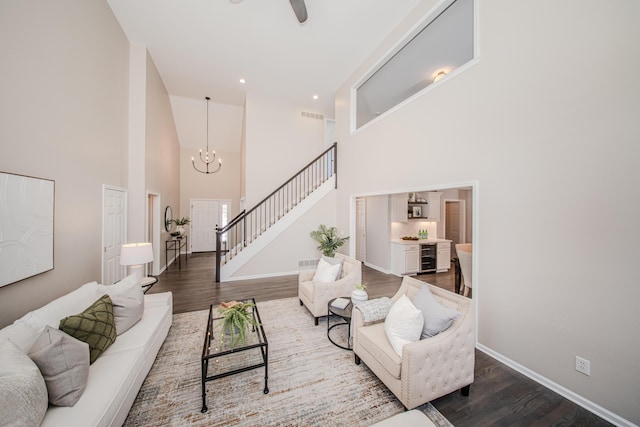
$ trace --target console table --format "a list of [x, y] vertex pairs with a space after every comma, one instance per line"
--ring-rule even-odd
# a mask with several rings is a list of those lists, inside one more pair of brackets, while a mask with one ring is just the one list
[[165, 244], [166, 270], [168, 270], [169, 266], [169, 257], [168, 253], [172, 250], [174, 256], [178, 262], [178, 268], [181, 269], [181, 249], [184, 248], [185, 250], [185, 261], [187, 261], [188, 237], [189, 236], [185, 235], [166, 240]]

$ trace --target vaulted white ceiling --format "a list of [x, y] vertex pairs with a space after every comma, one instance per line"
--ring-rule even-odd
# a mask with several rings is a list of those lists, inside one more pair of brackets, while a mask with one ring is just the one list
[[[210, 96], [215, 103], [243, 106], [246, 93], [254, 92], [262, 96], [271, 96], [286, 100], [297, 108], [333, 117], [334, 95], [339, 86], [388, 35], [391, 31], [421, 0], [306, 0], [308, 19], [303, 25], [298, 23], [288, 0], [107, 0], [130, 41], [145, 45], [159, 72], [170, 95], [201, 100], [200, 107], [205, 109], [204, 96]], [[238, 81], [242, 78], [247, 79], [244, 85]], [[318, 100], [313, 100], [312, 95], [318, 95]]]

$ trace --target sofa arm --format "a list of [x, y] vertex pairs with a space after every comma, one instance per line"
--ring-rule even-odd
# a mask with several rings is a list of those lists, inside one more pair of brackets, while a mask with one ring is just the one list
[[304, 270], [299, 272], [299, 280], [298, 278], [299, 283], [301, 283], [307, 281], [311, 281], [313, 277], [315, 274], [315, 270]]
[[475, 354], [475, 333], [473, 311], [472, 309], [463, 315], [462, 321], [454, 323], [450, 329], [434, 337], [407, 344], [403, 348], [402, 366], [401, 371], [402, 386], [401, 393], [403, 402], [407, 402], [406, 406], [410, 409], [422, 403], [440, 397], [472, 383], [474, 378]]
[[352, 347], [354, 350], [354, 354], [356, 351], [357, 345], [358, 329], [364, 326], [364, 319], [362, 313], [356, 309], [352, 309], [351, 325]]
[[168, 291], [166, 292], [151, 294], [144, 294], [144, 301], [145, 307], [169, 306], [173, 307], [173, 303], [172, 292]]

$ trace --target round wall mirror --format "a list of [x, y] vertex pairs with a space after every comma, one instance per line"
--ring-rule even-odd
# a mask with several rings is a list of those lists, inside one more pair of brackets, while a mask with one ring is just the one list
[[173, 220], [172, 210], [171, 206], [167, 206], [165, 210], [165, 219], [164, 217], [165, 225], [165, 231], [170, 232], [172, 228], [172, 224]]

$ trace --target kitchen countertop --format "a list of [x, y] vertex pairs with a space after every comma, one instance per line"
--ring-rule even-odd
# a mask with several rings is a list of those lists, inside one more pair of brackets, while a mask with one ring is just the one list
[[409, 240], [395, 239], [391, 239], [391, 243], [410, 245], [411, 244], [425, 244], [429, 243], [448, 242], [452, 243], [452, 240], [443, 239], [435, 238], [437, 239], [429, 238], [427, 239]]

